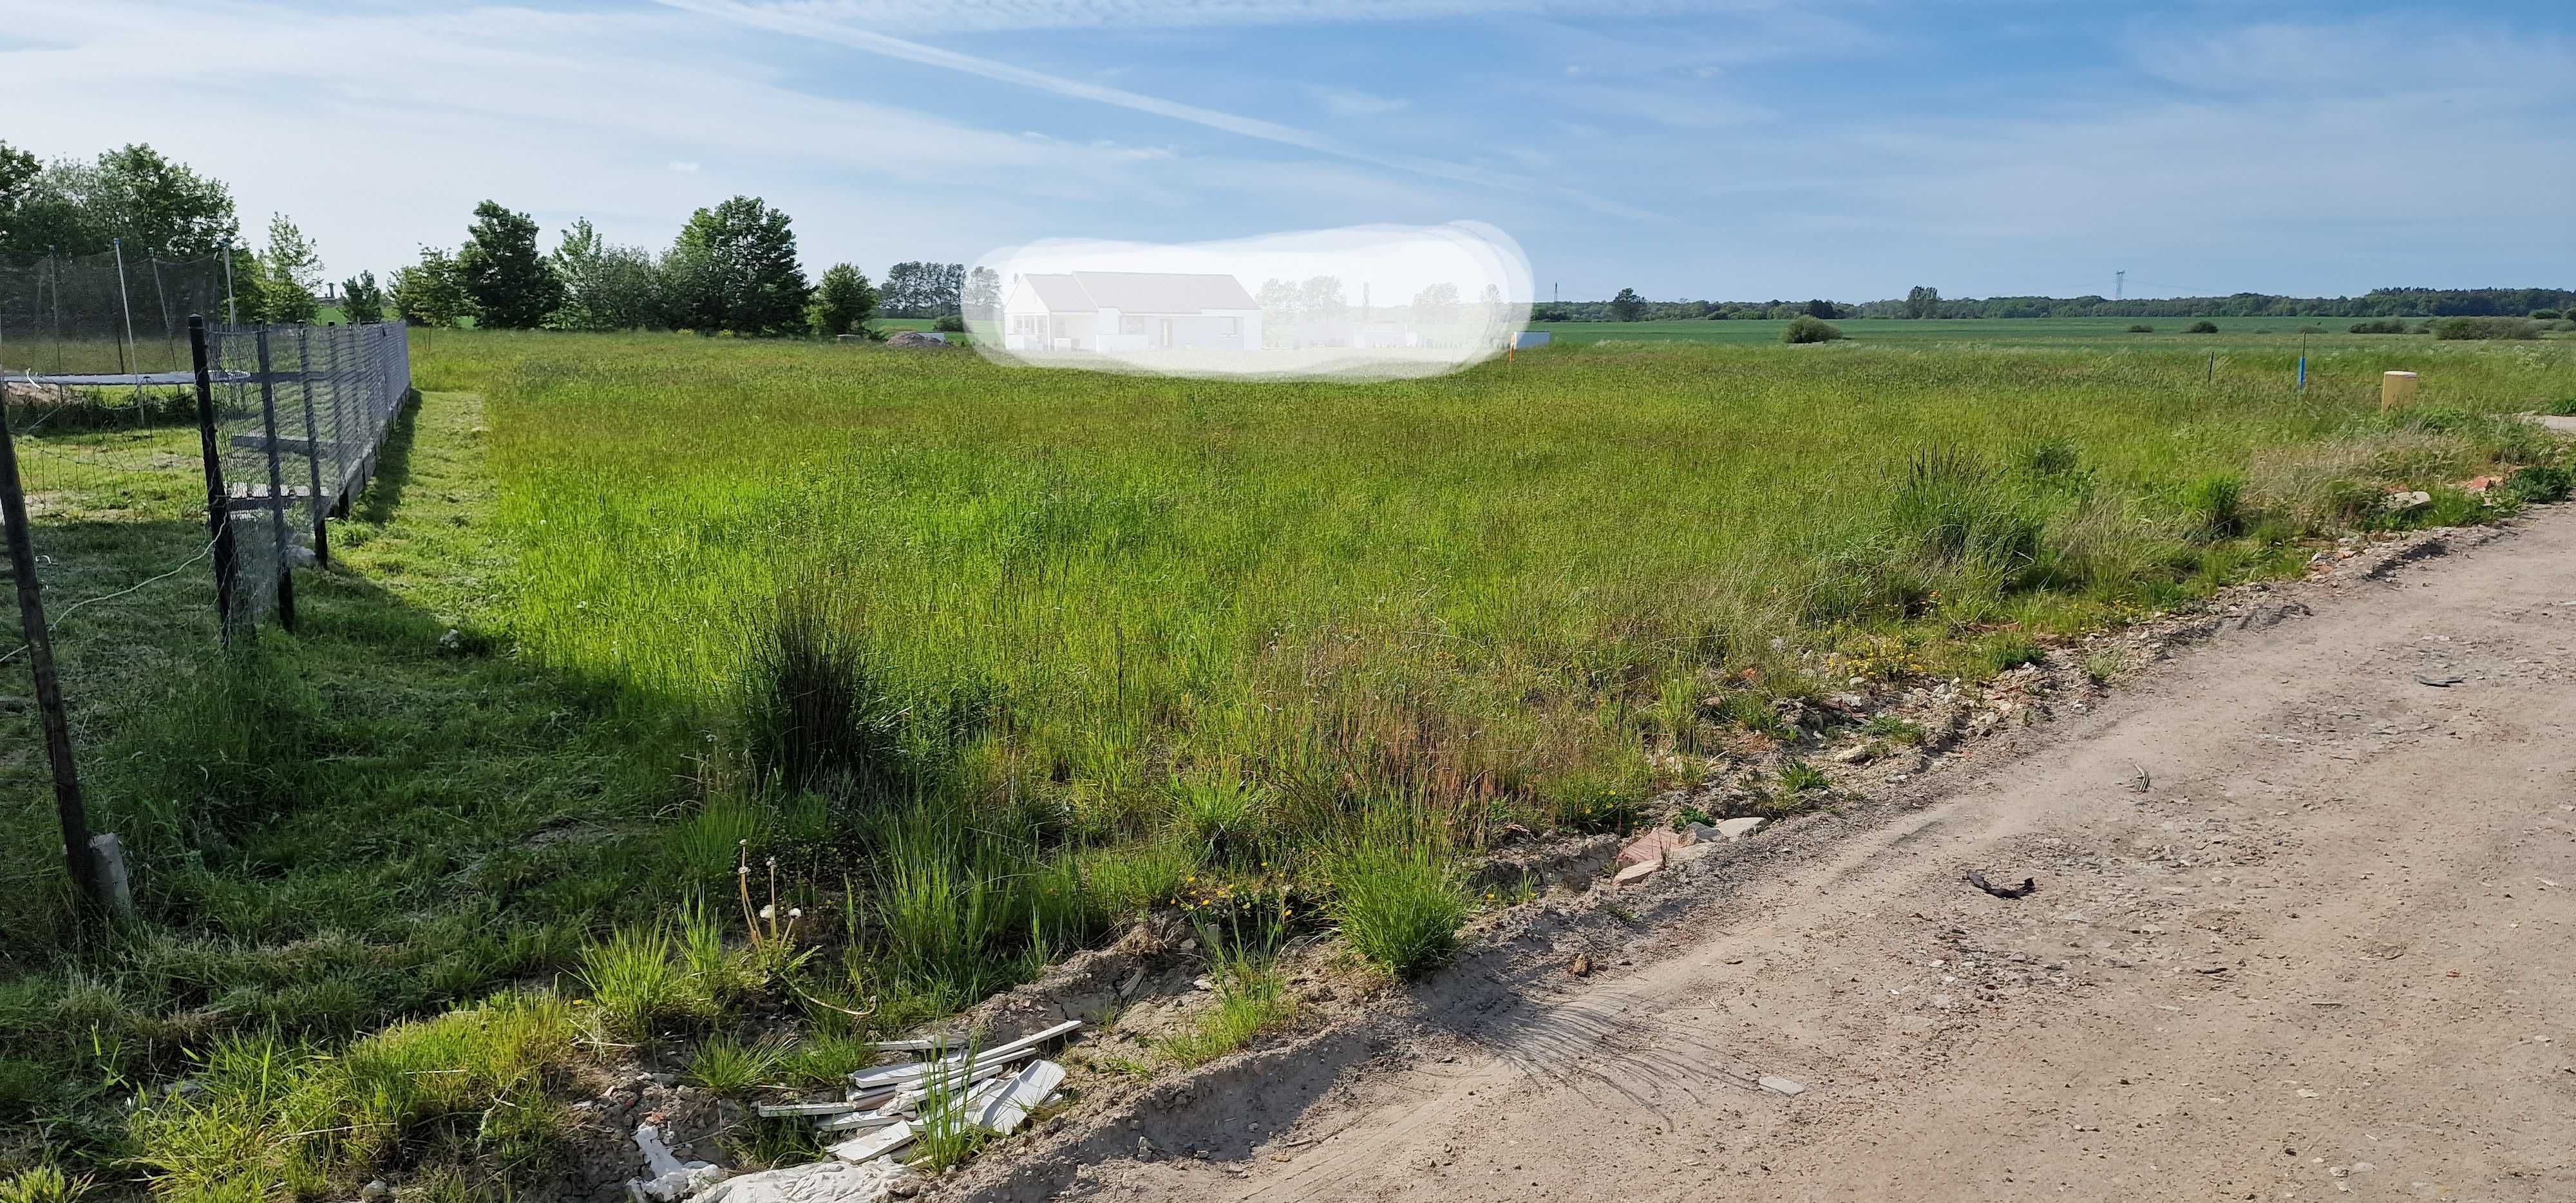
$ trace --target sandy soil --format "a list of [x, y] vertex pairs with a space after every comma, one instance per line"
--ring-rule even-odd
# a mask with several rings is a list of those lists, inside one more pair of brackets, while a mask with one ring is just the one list
[[[2501, 533], [2454, 534], [2405, 567], [2274, 590], [2273, 605], [2095, 699], [1899, 787], [1913, 793], [1800, 821], [1659, 874], [1630, 896], [1556, 895], [1529, 905], [1467, 962], [1376, 1010], [1160, 1091], [937, 1194], [1135, 1200], [2259, 1199], [2306, 1198], [2576, 1199], [2576, 947], [2576, 513], [2564, 508]], [[1961, 883], [1967, 869], [2040, 887], [2018, 902], [1989, 897]], [[1601, 968], [1578, 980], [1563, 968], [1579, 950]], [[1793, 1096], [1762, 1087], [1764, 1076], [1804, 1086]]]

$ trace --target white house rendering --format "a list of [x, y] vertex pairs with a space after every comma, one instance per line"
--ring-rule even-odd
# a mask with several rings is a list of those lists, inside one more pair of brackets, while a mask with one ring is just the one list
[[1258, 304], [1234, 276], [1210, 273], [1075, 271], [1067, 273], [1018, 275], [1010, 286], [1001, 309], [1005, 348], [1015, 352], [1082, 351], [1117, 353], [1172, 349], [1242, 351], [1262, 348], [1262, 314]]

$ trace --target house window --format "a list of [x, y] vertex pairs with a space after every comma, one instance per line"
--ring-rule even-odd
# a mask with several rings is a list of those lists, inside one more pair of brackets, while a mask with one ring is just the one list
[[1147, 331], [1146, 320], [1143, 316], [1127, 315], [1122, 315], [1120, 322], [1120, 333], [1128, 335], [1144, 335]]
[[1241, 331], [1241, 319], [1236, 317], [1226, 317], [1221, 320], [1221, 331], [1223, 336], [1230, 339], [1240, 337]]

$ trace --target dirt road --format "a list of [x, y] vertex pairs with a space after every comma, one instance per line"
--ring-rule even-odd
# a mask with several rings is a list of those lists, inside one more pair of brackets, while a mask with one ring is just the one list
[[[1916, 783], [1921, 792], [1868, 816], [1791, 822], [1757, 860], [1677, 866], [1617, 922], [1540, 921], [1414, 996], [1415, 1011], [1364, 1035], [1327, 1036], [1140, 1111], [1122, 1128], [1055, 1152], [1061, 1173], [1022, 1173], [984, 1193], [1149, 1200], [1926, 1199], [2576, 1199], [2576, 731], [2576, 515], [2565, 507], [2500, 534], [2468, 535], [2384, 576], [2278, 590], [2310, 610], [2196, 643], [2078, 716], [2062, 717]], [[1965, 869], [2040, 885], [2022, 901], [1994, 899], [1961, 884]], [[1605, 967], [1580, 981], [1552, 968], [1580, 948]], [[1794, 1096], [1762, 1087], [1764, 1076], [1802, 1085]]]

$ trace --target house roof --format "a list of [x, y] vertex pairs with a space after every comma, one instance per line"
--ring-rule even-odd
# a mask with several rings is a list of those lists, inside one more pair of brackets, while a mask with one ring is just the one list
[[1077, 271], [1065, 274], [1032, 274], [1021, 277], [1050, 312], [1092, 312], [1103, 309], [1142, 313], [1193, 313], [1211, 310], [1256, 310], [1258, 305], [1235, 277], [1222, 274]]

